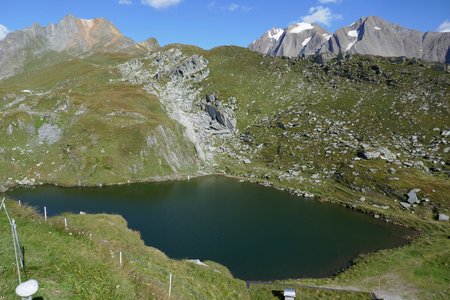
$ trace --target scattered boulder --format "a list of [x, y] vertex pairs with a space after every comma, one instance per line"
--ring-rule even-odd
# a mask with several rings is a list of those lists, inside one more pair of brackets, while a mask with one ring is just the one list
[[228, 128], [229, 130], [233, 132], [234, 131], [234, 127], [232, 123], [228, 117], [225, 113], [218, 110], [217, 108], [210, 104], [212, 100], [212, 99], [216, 99], [214, 95], [208, 95], [207, 101], [208, 103], [204, 106], [206, 111], [209, 115], [211, 119], [216, 121], [224, 127]]
[[438, 216], [438, 220], [441, 221], [449, 221], [449, 216], [445, 214], [440, 213]]
[[358, 157], [359, 156], [364, 159], [368, 160], [375, 159], [379, 158], [381, 154], [379, 151], [375, 150], [363, 150], [358, 153]]
[[361, 150], [358, 154], [358, 156], [362, 158], [367, 160], [376, 159], [380, 158], [389, 161], [393, 161], [397, 159], [397, 156], [388, 149], [385, 147], [380, 147], [376, 149], [365, 147], [363, 145], [363, 150]]
[[207, 93], [206, 98], [207, 103], [214, 103], [216, 98], [214, 94], [208, 94]]
[[418, 198], [416, 193], [417, 191], [417, 189], [415, 189], [408, 192], [407, 197], [408, 197], [407, 202], [411, 204], [417, 203], [421, 203], [420, 202]]
[[380, 152], [380, 158], [389, 161], [393, 161], [397, 159], [397, 156], [388, 149], [385, 147], [381, 147], [376, 150]]
[[408, 209], [409, 208], [411, 207], [411, 204], [404, 202], [400, 202], [400, 203], [403, 207]]
[[8, 188], [2, 185], [0, 185], [0, 193], [5, 193], [8, 189]]

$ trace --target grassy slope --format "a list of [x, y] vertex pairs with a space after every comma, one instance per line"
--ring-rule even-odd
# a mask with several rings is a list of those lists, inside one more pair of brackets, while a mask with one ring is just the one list
[[[45, 221], [30, 208], [18, 206], [16, 202], [7, 201], [8, 212], [16, 219], [21, 245], [25, 247], [26, 273], [28, 277], [37, 279], [40, 285], [38, 296], [48, 299], [162, 299], [167, 297], [169, 273], [173, 273], [173, 298], [209, 299], [213, 298], [226, 299], [244, 299], [248, 297], [244, 282], [234, 279], [226, 268], [213, 262], [206, 262], [210, 267], [204, 267], [188, 262], [171, 260], [157, 249], [146, 247], [138, 234], [127, 229], [125, 220], [121, 216], [105, 215], [65, 215], [68, 220], [68, 230], [64, 229], [63, 217], [56, 217]], [[17, 277], [14, 264], [14, 253], [10, 236], [5, 233], [0, 240], [0, 261], [2, 261], [0, 288], [5, 299], [14, 299], [14, 289], [17, 284]], [[9, 233], [9, 226], [3, 211], [0, 218], [0, 227], [2, 232]], [[123, 252], [124, 265], [120, 268], [118, 259], [119, 251]]]
[[[4, 181], [8, 178], [20, 180], [26, 177], [35, 179], [39, 182], [47, 182], [70, 185], [85, 184], [116, 183], [187, 174], [196, 173], [196, 160], [194, 148], [181, 133], [180, 126], [166, 116], [157, 99], [140, 89], [117, 81], [109, 82], [119, 77], [115, 65], [130, 57], [114, 56], [96, 56], [82, 60], [71, 60], [48, 67], [42, 70], [31, 71], [4, 81], [0, 85], [0, 98], [6, 99], [0, 106], [0, 131], [5, 134], [10, 127], [13, 131], [11, 135], [6, 134], [0, 141], [0, 180]], [[38, 143], [38, 130], [44, 123], [64, 128], [60, 139], [55, 144]], [[150, 135], [160, 147], [149, 147], [146, 141]], [[173, 152], [179, 158], [179, 162], [170, 161]], [[22, 102], [11, 105], [14, 99], [25, 98]], [[33, 90], [33, 95], [22, 91], [26, 89]]]

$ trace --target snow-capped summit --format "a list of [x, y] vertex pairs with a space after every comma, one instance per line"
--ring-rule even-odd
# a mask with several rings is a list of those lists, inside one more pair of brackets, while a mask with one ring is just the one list
[[432, 61], [450, 63], [450, 33], [427, 32], [425, 33], [414, 30], [407, 29], [374, 16], [362, 18], [355, 22], [337, 30], [332, 36], [316, 24], [302, 23], [296, 23], [289, 26], [277, 41], [273, 41], [270, 47], [265, 47], [266, 42], [262, 37], [249, 47], [253, 50], [268, 55], [294, 57], [320, 54], [328, 57], [334, 57], [341, 53], [351, 53], [391, 57], [399, 57], [418, 58], [427, 61]]
[[296, 23], [290, 26], [289, 33], [299, 33], [305, 30], [309, 30], [315, 28], [309, 23], [302, 22], [300, 23]]
[[255, 51], [266, 54], [280, 56], [288, 56], [293, 57], [305, 55], [310, 55], [316, 52], [321, 45], [326, 42], [329, 37], [329, 33], [319, 26], [315, 24], [302, 22], [292, 24], [285, 29], [272, 29], [260, 38], [251, 44], [250, 48]]

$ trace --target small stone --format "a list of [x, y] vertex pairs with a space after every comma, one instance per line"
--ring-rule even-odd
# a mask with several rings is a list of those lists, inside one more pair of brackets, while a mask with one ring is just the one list
[[407, 208], [407, 209], [411, 207], [411, 204], [404, 202], [399, 203], [405, 208]]
[[389, 173], [392, 174], [396, 174], [396, 170], [393, 168], [389, 168]]
[[366, 198], [363, 196], [361, 197], [360, 198], [359, 200], [362, 202], [365, 202]]

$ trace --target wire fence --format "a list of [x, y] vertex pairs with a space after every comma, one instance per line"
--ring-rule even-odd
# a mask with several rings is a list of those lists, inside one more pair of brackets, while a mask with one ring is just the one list
[[[138, 255], [113, 246], [106, 240], [102, 237], [75, 225], [71, 223], [67, 216], [58, 216], [52, 220], [52, 224], [58, 228], [63, 232], [75, 237], [85, 238], [97, 246], [99, 251], [110, 257], [113, 262], [127, 273], [143, 282], [150, 284], [165, 295], [168, 299], [175, 295], [179, 295], [190, 296], [196, 299], [207, 299], [203, 294], [197, 291], [185, 280], [176, 277], [176, 275], [165, 267], [160, 266], [147, 259], [143, 259], [142, 255]], [[5, 204], [5, 197], [3, 197], [0, 207], [5, 213], [10, 224], [15, 255], [18, 278], [19, 284], [22, 283], [21, 271], [24, 267], [24, 257], [21, 249], [17, 232], [17, 226], [14, 219], [10, 217]], [[270, 286], [274, 288], [285, 288], [290, 287], [348, 292], [358, 292], [358, 291], [329, 287], [316, 286], [297, 283], [280, 283], [256, 281], [247, 281], [246, 284], [247, 291], [253, 286]], [[47, 206], [44, 206], [44, 221], [48, 223], [47, 212]], [[377, 299], [376, 294], [369, 292], [360, 292], [368, 294], [374, 299]], [[147, 272], [142, 272], [138, 270], [147, 270]], [[21, 205], [20, 199], [18, 202]], [[79, 214], [86, 214], [81, 212]]]
[[[109, 256], [113, 263], [130, 276], [137, 277], [141, 281], [152, 286], [159, 291], [165, 293], [166, 297], [170, 298], [177, 295], [186, 295], [186, 293], [196, 299], [204, 299], [205, 297], [199, 293], [182, 278], [176, 277], [175, 272], [171, 272], [167, 267], [163, 267], [147, 259], [143, 259], [142, 255], [137, 255], [122, 249], [113, 245], [103, 237], [73, 223], [71, 223], [69, 216], [59, 216], [49, 219], [47, 215], [48, 210], [48, 206], [43, 206], [43, 222], [51, 222], [53, 226], [71, 236], [88, 240], [94, 246], [106, 256]], [[14, 250], [16, 254], [16, 263], [19, 280], [21, 284], [21, 277], [20, 268], [23, 268], [23, 258], [17, 233], [17, 227], [14, 220], [10, 216], [7, 210], [4, 197], [1, 203], [0, 209], [4, 210], [11, 225], [12, 234], [14, 243]], [[22, 205], [19, 199], [17, 203]], [[86, 214], [81, 211], [80, 214]]]

